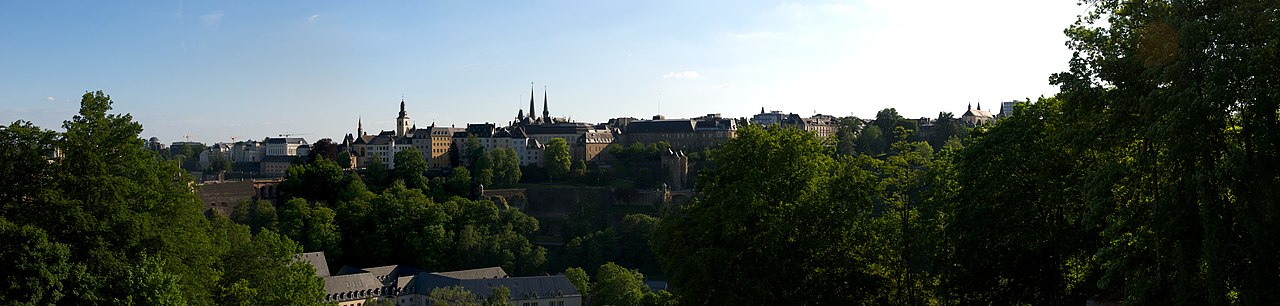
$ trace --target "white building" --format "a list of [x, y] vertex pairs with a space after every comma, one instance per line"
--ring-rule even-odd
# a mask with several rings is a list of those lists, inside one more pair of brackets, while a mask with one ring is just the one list
[[296, 156], [300, 155], [298, 152], [298, 148], [307, 144], [303, 138], [272, 138], [268, 137], [263, 141], [266, 145], [266, 156]]

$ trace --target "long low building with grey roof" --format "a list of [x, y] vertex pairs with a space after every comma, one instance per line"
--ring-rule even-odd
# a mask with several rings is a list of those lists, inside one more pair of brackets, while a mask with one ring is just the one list
[[477, 297], [478, 302], [488, 298], [496, 288], [505, 287], [510, 291], [510, 303], [517, 305], [581, 306], [584, 298], [564, 275], [555, 275], [511, 277], [500, 267], [495, 267], [443, 272], [430, 272], [402, 265], [394, 265], [366, 268], [344, 266], [331, 276], [323, 252], [297, 254], [297, 259], [316, 267], [317, 275], [325, 281], [325, 294], [323, 302], [336, 304], [340, 306], [363, 306], [368, 302], [390, 301], [399, 306], [429, 306], [431, 292], [436, 289], [457, 286], [469, 291]]

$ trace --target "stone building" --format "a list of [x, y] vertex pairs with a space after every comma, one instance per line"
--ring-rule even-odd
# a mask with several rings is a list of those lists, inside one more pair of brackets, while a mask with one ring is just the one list
[[383, 131], [375, 135], [369, 135], [364, 131], [362, 119], [358, 119], [357, 130], [355, 134], [347, 134], [340, 147], [354, 157], [356, 162], [352, 167], [359, 168], [368, 167], [369, 163], [378, 162], [389, 168], [394, 168], [394, 154], [412, 147], [422, 153], [423, 157], [431, 169], [442, 169], [451, 167], [453, 163], [450, 157], [453, 144], [452, 135], [461, 129], [453, 128], [437, 127], [433, 124], [427, 128], [419, 129], [411, 122], [406, 109], [406, 102], [402, 99], [398, 116], [396, 129], [391, 131]]
[[968, 110], [961, 116], [961, 121], [971, 127], [989, 123], [995, 120], [995, 116], [988, 111], [982, 110], [979, 102], [977, 110], [970, 105]]
[[636, 143], [655, 143], [661, 141], [668, 141], [674, 148], [689, 151], [699, 151], [703, 149], [712, 147], [736, 136], [737, 127], [736, 120], [729, 118], [723, 118], [718, 114], [709, 114], [705, 116], [689, 119], [665, 119], [660, 116], [655, 116], [653, 120], [639, 120], [627, 122], [622, 132], [623, 144], [628, 145]]
[[777, 111], [765, 112], [763, 107], [760, 113], [753, 116], [750, 120], [751, 124], [763, 126], [778, 125], [793, 127], [802, 130], [812, 132], [822, 138], [828, 138], [835, 134], [837, 129], [836, 120], [834, 116], [819, 114], [806, 118], [794, 113], [787, 114]]

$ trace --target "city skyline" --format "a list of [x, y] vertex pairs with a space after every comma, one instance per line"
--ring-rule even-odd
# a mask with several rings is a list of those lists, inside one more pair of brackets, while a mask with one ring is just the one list
[[102, 89], [116, 101], [115, 112], [132, 114], [146, 128], [142, 135], [170, 142], [184, 139], [209, 143], [303, 132], [309, 141], [351, 134], [360, 118], [368, 131], [391, 130], [402, 95], [414, 124], [447, 126], [486, 122], [507, 123], [527, 104], [529, 81], [542, 96], [545, 85], [552, 116], [599, 123], [615, 117], [647, 118], [658, 113], [674, 118], [720, 113], [727, 117], [748, 117], [762, 109], [803, 114], [869, 117], [889, 106], [908, 118], [935, 117], [940, 112], [962, 113], [968, 103], [998, 110], [999, 102], [1057, 93], [1047, 82], [1049, 74], [1064, 70], [1070, 54], [1061, 31], [1086, 9], [1069, 2], [996, 1], [976, 3], [878, 1], [577, 3], [556, 1], [537, 3], [403, 2], [356, 4], [331, 2], [241, 3], [10, 3], [0, 4], [0, 39], [9, 42], [0, 48], [0, 85], [0, 118], [8, 123], [21, 118], [55, 131], [78, 110], [79, 94]]

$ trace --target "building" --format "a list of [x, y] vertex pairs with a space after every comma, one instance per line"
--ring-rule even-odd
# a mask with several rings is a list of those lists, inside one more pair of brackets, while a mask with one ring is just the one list
[[790, 115], [777, 111], [765, 112], [765, 110], [762, 106], [760, 113], [755, 115], [750, 119], [750, 123], [755, 125], [768, 126], [776, 124], [781, 124]]
[[821, 138], [828, 138], [835, 135], [837, 129], [836, 120], [834, 116], [818, 114], [807, 118], [803, 118], [795, 114], [791, 114], [786, 121], [782, 123], [786, 126], [792, 126], [798, 129], [814, 133]]
[[411, 142], [412, 146], [422, 152], [427, 160], [428, 167], [432, 169], [444, 169], [452, 167], [454, 163], [450, 156], [450, 152], [453, 147], [453, 134], [463, 130], [463, 129], [448, 127], [437, 127], [433, 125], [424, 129], [414, 129], [412, 133], [412, 138]]
[[1019, 101], [1007, 101], [1005, 102], [1001, 102], [1000, 112], [999, 110], [998, 118], [1004, 118], [1012, 115], [1014, 107]]
[[656, 143], [660, 141], [667, 141], [674, 148], [686, 151], [697, 151], [714, 146], [736, 136], [737, 125], [736, 120], [728, 118], [722, 118], [717, 114], [707, 114], [709, 115], [690, 119], [665, 119], [660, 116], [655, 116], [653, 120], [639, 120], [628, 122], [622, 132], [625, 146], [637, 143]]
[[505, 287], [510, 290], [510, 302], [514, 305], [580, 306], [583, 302], [582, 296], [565, 275], [556, 275], [521, 277], [510, 277], [501, 267], [430, 273], [416, 268], [400, 265], [395, 265], [367, 268], [345, 266], [336, 273], [330, 274], [323, 252], [296, 254], [296, 259], [316, 267], [317, 275], [325, 281], [325, 293], [323, 302], [344, 306], [363, 305], [367, 302], [389, 303], [400, 306], [428, 306], [431, 291], [439, 288], [459, 286], [473, 293], [481, 301], [486, 300], [495, 288]]
[[[564, 274], [553, 275], [518, 277], [474, 277], [468, 273], [459, 274], [448, 272], [442, 273], [421, 274], [416, 281], [420, 289], [415, 291], [425, 299], [429, 294], [431, 289], [458, 286], [470, 291], [480, 300], [486, 300], [494, 288], [505, 287], [510, 290], [510, 301], [512, 305], [540, 305], [563, 306], [582, 306], [583, 297]], [[493, 276], [481, 273], [475, 276]], [[425, 304], [397, 304], [401, 305], [427, 305]]]
[[968, 110], [961, 116], [961, 121], [971, 127], [989, 123], [995, 120], [995, 117], [988, 111], [982, 110], [979, 102], [977, 109], [973, 109], [972, 105], [970, 105]]
[[232, 146], [229, 157], [233, 162], [240, 163], [256, 163], [261, 161], [266, 154], [266, 146], [261, 142], [250, 140], [248, 141], [235, 142]]
[[394, 154], [409, 148], [414, 148], [423, 154], [423, 158], [431, 169], [443, 169], [451, 167], [454, 163], [450, 156], [453, 146], [452, 135], [462, 129], [431, 126], [420, 129], [410, 122], [406, 109], [406, 103], [402, 98], [399, 114], [396, 119], [397, 125], [395, 130], [381, 132], [375, 135], [368, 135], [363, 128], [362, 119], [358, 119], [357, 133], [346, 135], [340, 147], [355, 159], [354, 167], [359, 168], [367, 167], [374, 162], [379, 162], [388, 168], [394, 168]]
[[835, 135], [838, 127], [836, 123], [836, 117], [828, 115], [816, 114], [813, 116], [806, 118], [793, 113], [789, 114], [785, 114], [779, 111], [765, 112], [763, 107], [760, 113], [755, 115], [749, 120], [752, 125], [768, 126], [776, 124], [795, 128], [815, 133], [822, 138], [827, 138]]
[[613, 132], [605, 130], [588, 131], [581, 136], [573, 143], [573, 158], [576, 160], [582, 160], [588, 163], [599, 163], [613, 161], [614, 157], [610, 154], [602, 154], [607, 152], [607, 147], [616, 142], [616, 138]]
[[265, 156], [259, 163], [260, 167], [259, 172], [264, 176], [277, 177], [281, 177], [285, 175], [289, 167], [297, 156]]
[[305, 146], [309, 147], [304, 138], [271, 138], [269, 137], [264, 140], [266, 151], [265, 156], [291, 156], [306, 155], [305, 151], [301, 154], [298, 152], [299, 148]]

